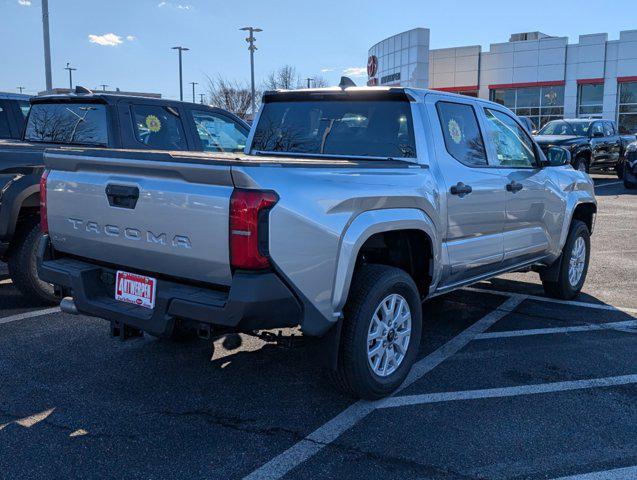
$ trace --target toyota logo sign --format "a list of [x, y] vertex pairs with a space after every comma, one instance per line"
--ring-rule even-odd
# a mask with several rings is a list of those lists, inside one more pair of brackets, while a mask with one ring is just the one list
[[368, 77], [373, 77], [377, 74], [378, 61], [377, 57], [375, 55], [371, 55], [368, 59], [367, 68]]

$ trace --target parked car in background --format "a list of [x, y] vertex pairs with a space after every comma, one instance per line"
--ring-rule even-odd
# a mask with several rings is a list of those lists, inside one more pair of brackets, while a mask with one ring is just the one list
[[39, 273], [68, 296], [61, 303], [63, 311], [105, 317], [118, 335], [131, 329], [169, 338], [193, 330], [208, 338], [211, 331], [251, 331], [300, 325], [304, 335], [324, 337], [325, 355], [337, 385], [353, 397], [377, 398], [390, 394], [403, 382], [417, 356], [422, 328], [421, 300], [510, 271], [536, 269], [548, 294], [569, 300], [579, 294], [586, 277], [596, 205], [591, 177], [569, 167], [570, 152], [554, 146], [544, 155], [512, 112], [498, 104], [466, 96], [405, 88], [346, 88], [342, 88], [267, 92], [250, 135], [249, 155], [171, 153], [80, 149], [47, 151], [41, 198], [45, 236], [40, 248]]
[[572, 165], [575, 169], [586, 172], [596, 169], [614, 170], [621, 179], [624, 172], [624, 157], [626, 146], [637, 139], [632, 135], [619, 135], [616, 122], [608, 120], [578, 119], [565, 119], [548, 122], [534, 137], [536, 141], [545, 152], [552, 146], [560, 146], [569, 149], [572, 157]]
[[97, 148], [226, 152], [239, 152], [244, 150], [249, 127], [244, 121], [226, 111], [198, 104], [121, 95], [93, 93], [79, 87], [76, 94], [33, 97], [23, 139], [0, 141], [0, 259], [7, 262], [10, 275], [16, 287], [23, 293], [50, 302], [55, 300], [53, 287], [37, 278], [35, 259], [37, 242], [40, 236], [39, 217], [39, 185], [44, 163], [43, 157], [45, 149], [55, 147], [75, 148], [88, 146]]
[[535, 133], [536, 129], [536, 127], [532, 120], [529, 117], [525, 116], [518, 116], [518, 117], [529, 133]]
[[31, 96], [20, 94], [6, 93], [0, 92], [0, 139], [20, 139], [22, 135], [25, 123], [30, 107], [29, 100]]
[[629, 189], [637, 189], [637, 140], [629, 145], [626, 150], [624, 168], [624, 174], [623, 178], [624, 186]]

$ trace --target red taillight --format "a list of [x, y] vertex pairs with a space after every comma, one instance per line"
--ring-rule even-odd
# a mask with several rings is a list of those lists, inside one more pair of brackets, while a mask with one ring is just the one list
[[268, 191], [234, 189], [230, 201], [230, 253], [231, 267], [239, 269], [264, 269], [270, 267], [268, 248], [268, 213], [278, 200], [276, 193]]
[[48, 226], [47, 203], [47, 178], [49, 174], [49, 170], [45, 170], [42, 175], [40, 181], [40, 224], [42, 233], [48, 233]]

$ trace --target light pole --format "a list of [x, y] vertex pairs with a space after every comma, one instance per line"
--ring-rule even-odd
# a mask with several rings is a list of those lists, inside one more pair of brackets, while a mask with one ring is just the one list
[[307, 88], [310, 89], [311, 87], [311, 81], [314, 80], [310, 77], [308, 77], [307, 79], [306, 77], [307, 83]]
[[249, 44], [250, 57], [251, 69], [251, 105], [252, 117], [254, 118], [256, 114], [255, 90], [254, 67], [254, 51], [258, 49], [254, 44], [255, 40], [254, 33], [263, 31], [262, 29], [255, 27], [246, 27], [239, 29], [242, 31], [249, 31], [249, 37], [245, 39]]
[[204, 102], [205, 94], [203, 93], [201, 93], [199, 94], [200, 98], [200, 103], [202, 104], [206, 103]]
[[189, 48], [180, 46], [175, 46], [177, 47], [172, 47], [173, 50], [178, 50], [179, 54], [179, 81], [180, 97], [180, 101], [183, 101], [183, 90], [182, 69], [182, 52], [187, 50], [188, 52]]
[[17, 89], [18, 89], [20, 94], [22, 94], [22, 93], [25, 88], [26, 87], [20, 86], [18, 86]]
[[69, 89], [72, 90], [73, 90], [72, 72], [78, 69], [71, 67], [69, 62], [67, 62], [65, 69], [66, 70], [68, 70], [69, 74]]
[[199, 84], [196, 82], [190, 82], [190, 83], [192, 86], [192, 103], [194, 103], [196, 102], [195, 95], [195, 86]]
[[106, 87], [110, 86], [107, 84], [99, 84], [101, 85], [98, 85], [102, 87], [102, 91], [106, 91]]
[[42, 14], [43, 32], [44, 52], [45, 74], [46, 89], [47, 93], [51, 92], [52, 88], [51, 60], [50, 47], [49, 22], [48, 4], [48, 0], [42, 0]]

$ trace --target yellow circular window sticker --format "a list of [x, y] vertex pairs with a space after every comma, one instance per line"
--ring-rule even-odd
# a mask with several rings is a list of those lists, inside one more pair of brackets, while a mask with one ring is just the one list
[[460, 127], [458, 123], [455, 119], [451, 119], [448, 124], [448, 130], [451, 137], [453, 141], [457, 144], [459, 144], [462, 140], [462, 132]]
[[145, 122], [148, 129], [152, 132], [157, 132], [161, 130], [161, 123], [159, 119], [154, 115], [148, 115], [146, 118]]

